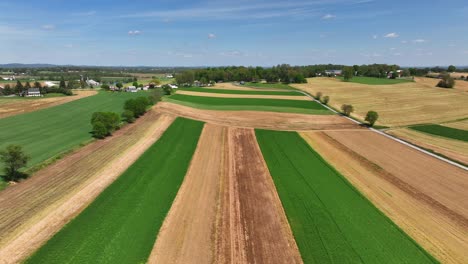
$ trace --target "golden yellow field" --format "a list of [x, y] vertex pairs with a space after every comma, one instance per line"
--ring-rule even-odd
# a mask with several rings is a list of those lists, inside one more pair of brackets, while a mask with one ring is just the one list
[[453, 128], [465, 130], [468, 130], [468, 119], [466, 119], [466, 120], [454, 122], [448, 123], [443, 124], [443, 126], [451, 127]]
[[[441, 80], [435, 78], [419, 77], [415, 77], [415, 82], [419, 84], [423, 85], [430, 88], [436, 87], [437, 83]], [[456, 80], [454, 89], [463, 91], [468, 92], [468, 81]]]
[[468, 93], [454, 89], [449, 89], [433, 88], [414, 82], [389, 85], [369, 85], [354, 83], [343, 82], [333, 78], [310, 78], [307, 84], [294, 84], [293, 86], [310, 93], [314, 95], [318, 92], [330, 96], [330, 105], [335, 108], [340, 109], [342, 104], [352, 104], [354, 108], [353, 116], [363, 120], [368, 110], [378, 111], [379, 117], [378, 125], [393, 126], [403, 126], [413, 124], [450, 122], [450, 121], [468, 117]]

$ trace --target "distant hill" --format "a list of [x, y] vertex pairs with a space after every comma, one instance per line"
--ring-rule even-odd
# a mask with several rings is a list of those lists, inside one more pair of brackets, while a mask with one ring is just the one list
[[0, 68], [43, 68], [58, 67], [58, 65], [48, 64], [28, 64], [14, 63], [10, 63], [8, 64], [0, 64]]

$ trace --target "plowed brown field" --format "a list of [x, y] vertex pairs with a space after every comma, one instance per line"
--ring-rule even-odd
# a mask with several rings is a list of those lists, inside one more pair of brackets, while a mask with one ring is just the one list
[[195, 96], [215, 97], [220, 98], [252, 98], [269, 99], [273, 99], [294, 100], [299, 100], [304, 101], [311, 100], [311, 99], [305, 96], [295, 96], [273, 95], [260, 95], [238, 94], [228, 94], [210, 93], [208, 89], [207, 92], [202, 92], [184, 91], [182, 90], [177, 92], [177, 94], [181, 94]]
[[207, 124], [203, 132], [200, 142], [188, 173], [159, 235], [150, 259], [149, 263], [302, 263], [302, 261], [273, 182], [267, 168], [257, 143], [253, 129], [225, 128]]
[[90, 96], [97, 94], [97, 91], [74, 91], [75, 95], [73, 96], [53, 97], [49, 98], [31, 99], [12, 100], [12, 102], [6, 102], [0, 105], [0, 118], [3, 118], [15, 115], [20, 114], [36, 111], [42, 109], [51, 107], [59, 105]]
[[133, 124], [129, 125], [118, 131], [112, 137], [102, 140], [93, 142], [52, 165], [38, 172], [27, 180], [0, 192], [0, 263], [16, 263], [33, 252], [42, 244], [59, 230], [65, 224], [87, 206], [102, 191], [122, 173], [148, 148], [156, 141], [173, 121], [174, 117], [159, 114], [152, 110]]
[[314, 115], [283, 113], [278, 113], [254, 111], [222, 111], [197, 109], [167, 102], [160, 102], [157, 106], [158, 110], [164, 113], [168, 113], [209, 123], [228, 126], [239, 127], [257, 128], [279, 130], [286, 130], [290, 131], [297, 130], [321, 130], [325, 129], [329, 130], [340, 129], [362, 129], [360, 126], [346, 119], [336, 115]]
[[463, 170], [445, 163], [371, 131], [352, 132], [343, 131], [341, 132], [316, 132], [302, 133], [303, 137], [329, 162], [336, 168], [355, 186], [400, 227], [421, 245], [443, 263], [467, 263], [468, 233], [468, 173]]

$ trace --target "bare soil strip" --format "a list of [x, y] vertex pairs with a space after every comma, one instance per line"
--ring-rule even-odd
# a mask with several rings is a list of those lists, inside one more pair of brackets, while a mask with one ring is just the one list
[[206, 124], [203, 131], [189, 169], [183, 183], [159, 233], [148, 263], [213, 263], [214, 235], [218, 202], [221, 189], [221, 182], [224, 177], [224, 164], [225, 160], [224, 153], [227, 146], [227, 127]]
[[468, 142], [465, 142], [453, 139], [446, 138], [428, 134], [420, 132], [405, 128], [401, 129], [398, 129], [386, 131], [386, 133], [392, 135], [409, 142], [427, 149], [430, 149], [434, 151], [452, 159], [457, 160], [465, 164], [468, 164]]
[[278, 113], [255, 111], [222, 111], [197, 109], [167, 102], [161, 102], [157, 104], [157, 109], [162, 112], [202, 121], [213, 124], [237, 127], [257, 128], [277, 130], [298, 131], [310, 130], [337, 129], [362, 129], [360, 126], [346, 119], [336, 115], [313, 115], [285, 113]]
[[219, 89], [238, 90], [257, 91], [261, 90], [264, 91], [274, 91], [283, 90], [284, 92], [284, 89], [266, 88], [258, 88], [246, 86], [239, 85], [235, 85], [232, 83], [218, 83], [214, 86], [210, 87], [204, 87], [207, 89], [213, 88], [214, 89]]
[[182, 91], [177, 91], [177, 94], [181, 94], [195, 96], [215, 97], [220, 98], [249, 98], [270, 99], [276, 99], [291, 100], [295, 100], [306, 101], [311, 99], [305, 96], [296, 96], [274, 95], [259, 95], [237, 94], [222, 94], [216, 93], [202, 92], [184, 91], [180, 90]]
[[315, 149], [336, 168], [355, 186], [402, 229], [439, 260], [445, 263], [468, 263], [466, 252], [468, 245], [468, 219], [467, 215], [468, 205], [468, 195], [465, 191], [468, 187], [467, 175], [465, 171], [430, 157], [380, 135], [369, 131], [352, 132], [342, 131], [338, 132], [300, 133], [309, 143]]
[[73, 96], [56, 97], [35, 99], [29, 99], [15, 100], [10, 103], [0, 104], [0, 118], [3, 118], [15, 115], [31, 112], [59, 105], [90, 96], [97, 94], [97, 91], [74, 91], [75, 95]]
[[253, 129], [228, 128], [228, 156], [230, 161], [227, 181], [223, 191], [220, 211], [222, 215], [219, 222], [216, 239], [216, 255], [215, 263], [302, 263], [302, 261], [274, 184], [258, 145]]
[[152, 110], [131, 125], [125, 127], [107, 139], [94, 142], [75, 152], [54, 164], [40, 171], [27, 180], [0, 193], [0, 256], [0, 263], [17, 263], [32, 253], [57, 232], [61, 227], [78, 214], [101, 192], [123, 172], [149, 147], [158, 139], [175, 118], [172, 116], [162, 115]]

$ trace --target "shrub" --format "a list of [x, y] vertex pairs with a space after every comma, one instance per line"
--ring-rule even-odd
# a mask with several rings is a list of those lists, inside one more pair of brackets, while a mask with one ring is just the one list
[[379, 116], [377, 112], [373, 111], [368, 111], [367, 116], [366, 114], [365, 121], [366, 121], [370, 124], [368, 125], [372, 127], [378, 119]]
[[9, 145], [5, 150], [0, 152], [0, 160], [3, 161], [5, 165], [4, 168], [5, 175], [4, 178], [7, 181], [16, 181], [27, 176], [26, 174], [19, 172], [19, 169], [26, 166], [28, 161], [30, 157], [26, 155], [23, 151], [21, 146], [17, 145]]
[[93, 124], [93, 136], [97, 138], [102, 139], [109, 135], [109, 133], [105, 126], [102, 122], [98, 121]]
[[352, 67], [344, 67], [342, 71], [343, 75], [344, 81], [348, 82], [349, 81], [353, 78], [354, 74], [354, 68]]
[[125, 110], [122, 114], [122, 116], [125, 120], [125, 121], [129, 123], [133, 123], [135, 120], [135, 116], [133, 112], [129, 110]]
[[322, 100], [322, 103], [326, 105], [327, 105], [330, 99], [329, 96], [324, 96]]
[[124, 109], [127, 110], [131, 111], [134, 113], [134, 117], [137, 118], [144, 114], [146, 112], [146, 108], [150, 105], [151, 105], [150, 101], [148, 97], [137, 97], [139, 98], [131, 99], [127, 100], [124, 105]]
[[98, 138], [102, 138], [106, 136], [111, 135], [115, 130], [119, 128], [120, 121], [120, 117], [117, 113], [111, 112], [95, 112], [92, 116], [91, 123], [93, 126], [93, 135]]
[[445, 74], [441, 75], [442, 79], [437, 85], [437, 87], [446, 88], [453, 88], [455, 86], [455, 82], [454, 78], [450, 77], [450, 74]]
[[315, 97], [316, 97], [317, 100], [320, 100], [322, 96], [322, 92], [317, 92]]
[[353, 106], [351, 105], [343, 104], [341, 108], [342, 111], [345, 116], [350, 116], [350, 115], [354, 110]]
[[108, 84], [105, 84], [101, 85], [101, 87], [102, 89], [107, 91], [110, 90], [110, 86]]
[[168, 85], [164, 85], [163, 87], [162, 85], [163, 94], [166, 95], [171, 95], [173, 93], [173, 89]]

